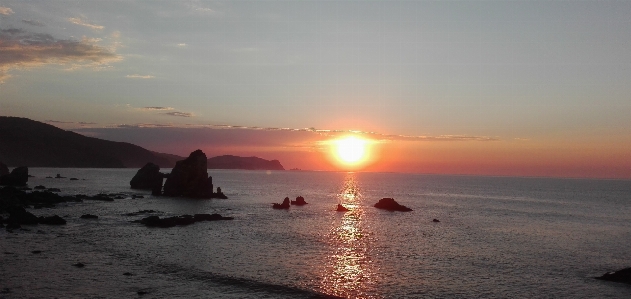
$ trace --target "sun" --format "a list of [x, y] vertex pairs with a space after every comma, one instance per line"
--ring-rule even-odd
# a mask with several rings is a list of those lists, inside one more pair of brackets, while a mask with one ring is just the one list
[[367, 153], [367, 149], [368, 141], [363, 139], [358, 138], [354, 136], [348, 136], [334, 141], [335, 154], [338, 159], [345, 164], [350, 165], [356, 164], [360, 163], [366, 159]]

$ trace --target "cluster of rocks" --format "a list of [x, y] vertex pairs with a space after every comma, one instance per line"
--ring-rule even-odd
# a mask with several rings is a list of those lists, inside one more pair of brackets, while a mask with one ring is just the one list
[[[228, 198], [221, 192], [221, 188], [217, 187], [217, 192], [213, 191], [212, 177], [207, 174], [207, 156], [200, 150], [196, 150], [190, 154], [188, 158], [177, 162], [170, 174], [161, 173], [158, 165], [152, 163], [148, 163], [140, 169], [132, 179], [130, 183], [132, 189], [147, 189], [152, 190], [152, 195], [161, 195], [175, 197], [206, 198]], [[167, 179], [163, 187], [163, 178]]]
[[289, 197], [285, 197], [282, 203], [281, 204], [277, 203], [273, 203], [273, 209], [289, 209], [291, 205], [295, 205], [300, 206], [308, 204], [302, 196], [298, 196], [295, 200], [290, 201]]
[[148, 227], [155, 227], [166, 228], [176, 226], [184, 226], [203, 221], [233, 220], [233, 217], [224, 217], [219, 214], [197, 214], [193, 215], [185, 215], [162, 218], [158, 216], [151, 216], [138, 220], [131, 222], [144, 224]]
[[6, 211], [10, 216], [6, 219], [0, 218], [0, 227], [4, 226], [4, 222], [7, 224], [6, 229], [9, 230], [16, 229], [21, 227], [21, 225], [35, 225], [39, 224], [56, 225], [62, 225], [66, 224], [66, 220], [57, 215], [49, 216], [42, 216], [38, 217], [31, 213], [27, 211], [22, 207], [18, 206], [10, 206]]

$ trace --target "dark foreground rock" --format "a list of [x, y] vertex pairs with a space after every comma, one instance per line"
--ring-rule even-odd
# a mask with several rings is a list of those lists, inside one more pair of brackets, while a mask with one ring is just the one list
[[409, 208], [398, 203], [392, 198], [382, 198], [379, 202], [374, 205], [374, 207], [390, 211], [400, 211], [404, 212], [408, 211], [412, 211], [413, 210]]
[[601, 276], [595, 278], [597, 279], [615, 282], [619, 282], [624, 283], [631, 284], [631, 267], [627, 268], [614, 272], [605, 273], [605, 274]]
[[233, 217], [224, 217], [218, 214], [196, 214], [194, 215], [186, 215], [163, 218], [161, 218], [158, 216], [151, 216], [138, 220], [132, 222], [136, 223], [140, 223], [145, 225], [149, 227], [155, 227], [166, 228], [176, 226], [178, 225], [183, 226], [192, 224], [197, 222], [204, 221], [232, 220], [233, 220]]
[[6, 175], [10, 173], [8, 167], [4, 163], [0, 162], [0, 176]]
[[[40, 191], [26, 192], [10, 186], [5, 188], [0, 187], [0, 214], [4, 211], [8, 211], [9, 208], [14, 206], [21, 207], [27, 207], [31, 206], [36, 209], [46, 207], [48, 208], [55, 207], [56, 204], [64, 202], [81, 202], [84, 200], [90, 200], [113, 201], [111, 197], [105, 194], [101, 194], [93, 196], [84, 195], [66, 196], [62, 196], [52, 192], [50, 192], [52, 188], [47, 191]], [[61, 191], [57, 189], [52, 191]]]
[[340, 204], [338, 204], [336, 210], [336, 211], [341, 212], [345, 212], [350, 210], [348, 209], [342, 205]]
[[163, 180], [164, 176], [160, 171], [160, 167], [157, 165], [152, 163], [148, 163], [137, 171], [136, 175], [130, 180], [130, 185], [132, 189], [142, 189], [153, 190], [158, 186], [162, 187]]
[[11, 173], [0, 176], [0, 185], [11, 186], [25, 186], [28, 180], [28, 167], [18, 167], [12, 170]]
[[98, 216], [90, 214], [85, 214], [79, 217], [82, 219], [98, 219]]
[[207, 174], [207, 159], [205, 154], [200, 150], [196, 150], [189, 155], [185, 160], [178, 161], [172, 171], [169, 175], [164, 185], [163, 195], [169, 196], [199, 198], [213, 198], [216, 194], [213, 193], [212, 177]]
[[30, 225], [39, 224], [39, 218], [31, 213], [26, 211], [23, 207], [17, 206], [12, 206], [6, 209], [9, 214], [9, 216], [6, 221], [6, 222], [10, 224]]
[[64, 225], [66, 224], [66, 220], [57, 215], [53, 215], [53, 216], [46, 217], [42, 216], [39, 217], [39, 222], [40, 224], [55, 225]]
[[273, 204], [273, 209], [289, 209], [290, 207], [290, 201], [288, 197], [285, 197], [283, 202], [282, 204], [274, 203]]
[[291, 201], [291, 205], [297, 205], [299, 206], [308, 204], [302, 196], [298, 196], [295, 201]]

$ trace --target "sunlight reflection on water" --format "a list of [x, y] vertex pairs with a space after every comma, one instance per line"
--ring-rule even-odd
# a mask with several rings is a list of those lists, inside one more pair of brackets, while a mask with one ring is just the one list
[[326, 237], [331, 249], [331, 253], [328, 258], [321, 286], [324, 292], [333, 295], [351, 298], [369, 298], [368, 291], [374, 283], [376, 273], [369, 254], [370, 243], [369, 232], [363, 221], [365, 214], [362, 205], [363, 198], [354, 173], [348, 173], [338, 197], [340, 203], [350, 210], [341, 217], [336, 219]]

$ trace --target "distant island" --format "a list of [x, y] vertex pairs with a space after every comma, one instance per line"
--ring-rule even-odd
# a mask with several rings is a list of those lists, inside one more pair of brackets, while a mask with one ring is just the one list
[[[150, 162], [164, 168], [173, 168], [176, 162], [186, 158], [177, 155], [155, 152], [127, 142], [115, 142], [92, 137], [88, 137], [71, 131], [67, 131], [48, 124], [25, 118], [0, 116], [0, 161], [9, 166], [80, 168], [139, 168]], [[285, 170], [278, 160], [267, 160], [256, 157], [242, 157], [226, 155], [208, 159], [208, 169], [215, 169], [278, 170]]]

